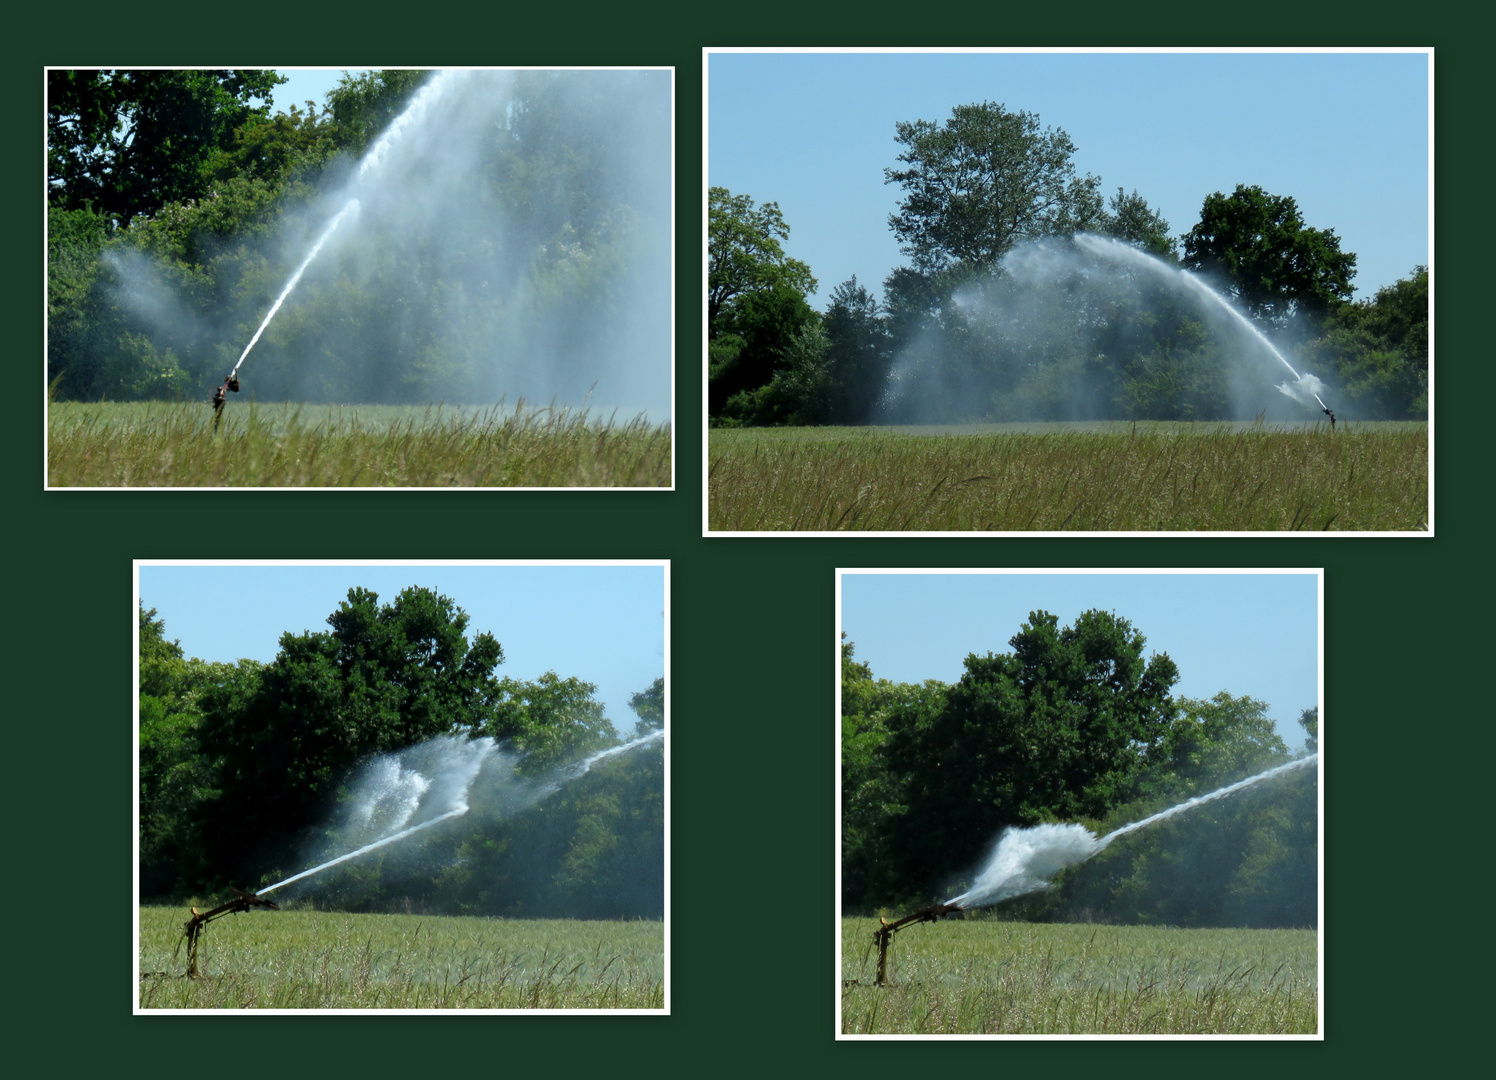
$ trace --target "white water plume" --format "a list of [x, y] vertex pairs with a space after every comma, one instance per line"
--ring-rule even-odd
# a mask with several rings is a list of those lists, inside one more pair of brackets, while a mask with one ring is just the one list
[[258, 891], [261, 895], [359, 857], [469, 812], [476, 805], [483, 813], [502, 819], [527, 810], [571, 781], [586, 775], [597, 763], [665, 738], [662, 728], [623, 744], [599, 751], [581, 761], [556, 768], [538, 778], [523, 777], [515, 770], [523, 757], [502, 750], [488, 737], [470, 740], [459, 736], [441, 736], [394, 753], [379, 755], [360, 767], [347, 815], [336, 832], [342, 842], [362, 845]]
[[1198, 797], [1192, 798], [1139, 821], [1125, 825], [1099, 838], [1089, 830], [1078, 824], [1047, 824], [1026, 828], [1009, 828], [1003, 831], [993, 853], [970, 889], [946, 902], [966, 908], [989, 906], [1010, 898], [1048, 888], [1054, 876], [1062, 870], [1091, 858], [1118, 838], [1206, 803], [1227, 797], [1245, 788], [1295, 769], [1317, 763], [1317, 753], [1297, 759]]
[[1184, 288], [1208, 304], [1212, 303], [1228, 314], [1237, 326], [1245, 330], [1293, 375], [1293, 383], [1278, 384], [1276, 388], [1291, 398], [1306, 404], [1310, 395], [1324, 408], [1318, 392], [1325, 388], [1317, 378], [1308, 374], [1300, 375], [1260, 329], [1226, 298], [1206, 284], [1199, 276], [1165, 262], [1117, 239], [1090, 234], [1078, 234], [1073, 238], [1077, 246], [1098, 256], [1135, 267], [1168, 280], [1182, 283]]
[[274, 303], [235, 364], [230, 377], [238, 373], [240, 367], [282, 305], [301, 279], [306, 270], [320, 252], [327, 241], [347, 217], [358, 212], [360, 205], [358, 198], [351, 198], [329, 222], [299, 266], [284, 286]]
[[566, 777], [568, 779], [576, 779], [587, 773], [598, 762], [630, 751], [651, 742], [662, 740], [665, 734], [662, 727], [623, 744], [597, 752], [571, 768]]
[[[235, 375], [263, 336], [268, 344], [251, 367], [259, 397], [363, 403], [528, 401], [590, 409], [596, 415], [669, 417], [671, 410], [672, 238], [671, 78], [667, 71], [622, 69], [601, 71], [434, 71], [352, 168], [332, 162], [322, 175], [344, 177], [307, 214], [305, 232], [280, 257], [297, 265], [232, 368]], [[224, 321], [241, 326], [257, 313], [223, 312]], [[287, 213], [287, 237], [296, 237], [298, 214]], [[298, 312], [289, 324], [277, 314], [284, 308]]]
[[[454, 79], [461, 74], [442, 70], [431, 77], [365, 155], [359, 166], [352, 185], [355, 189], [383, 166], [392, 148], [412, 126], [421, 122]], [[236, 363], [231, 374], [236, 374], [243, 362], [275, 315], [329, 239], [346, 217], [357, 213], [361, 205], [357, 196], [351, 196], [323, 230], [306, 256], [286, 284]]]
[[[379, 756], [366, 765], [358, 781], [353, 804], [353, 821], [365, 824], [380, 822], [396, 831], [258, 891], [261, 895], [358, 857], [468, 812], [468, 795], [484, 764], [497, 748], [490, 738], [469, 740], [454, 736], [442, 736], [397, 753]], [[426, 818], [413, 826], [400, 828], [417, 815]]]

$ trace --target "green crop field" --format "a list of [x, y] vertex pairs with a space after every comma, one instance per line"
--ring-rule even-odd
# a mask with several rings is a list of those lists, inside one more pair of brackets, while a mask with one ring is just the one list
[[331, 913], [301, 910], [257, 911], [220, 918], [206, 927], [199, 945], [199, 978], [185, 978], [186, 946], [175, 954], [187, 913], [185, 908], [143, 907], [140, 911], [139, 1001], [142, 1008], [274, 1009], [662, 1009], [664, 1005], [664, 934], [660, 921], [505, 920], [480, 918]]
[[1333, 433], [1324, 425], [1113, 423], [993, 425], [941, 429], [772, 428], [713, 430], [709, 437], [709, 528], [713, 531], [1417, 531], [1428, 529], [1429, 435], [1426, 423], [1341, 423]]
[[249, 404], [230, 401], [215, 432], [211, 408], [206, 403], [53, 403], [49, 406], [47, 475], [50, 486], [148, 487], [666, 487], [671, 483], [671, 435], [669, 425], [655, 426], [641, 420], [596, 419], [583, 412], [531, 408], [475, 410], [389, 406], [310, 406]]
[[1318, 1030], [1317, 931], [1311, 930], [1186, 929], [1007, 922], [980, 916], [902, 929], [889, 949], [888, 986], [875, 986], [877, 955], [871, 939], [878, 920], [868, 917], [842, 919], [842, 1029], [844, 1033], [987, 1034], [1313, 1034]]

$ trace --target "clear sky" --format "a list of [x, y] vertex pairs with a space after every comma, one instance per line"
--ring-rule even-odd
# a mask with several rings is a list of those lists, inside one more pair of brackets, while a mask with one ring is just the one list
[[311, 100], [321, 107], [326, 105], [326, 93], [340, 82], [344, 73], [357, 74], [371, 69], [354, 68], [346, 69], [321, 69], [299, 68], [295, 69], [276, 69], [278, 74], [288, 77], [289, 81], [276, 87], [272, 94], [273, 112], [288, 112], [292, 104], [303, 108], [306, 101]]
[[282, 633], [327, 630], [326, 620], [354, 586], [375, 590], [383, 605], [411, 584], [432, 588], [452, 599], [469, 614], [468, 636], [487, 630], [499, 640], [506, 657], [497, 674], [532, 681], [549, 670], [593, 682], [614, 726], [622, 733], [632, 730], [636, 718], [627, 700], [665, 674], [664, 572], [661, 566], [475, 566], [469, 565], [271, 566], [225, 563], [206, 566], [140, 566], [140, 598], [147, 609], [155, 608], [169, 640], [179, 640], [186, 656], [215, 661], [274, 660]]
[[897, 166], [896, 121], [946, 121], [956, 105], [990, 101], [1039, 115], [1042, 126], [1063, 128], [1076, 146], [1076, 171], [1098, 175], [1104, 195], [1136, 190], [1166, 218], [1175, 237], [1194, 227], [1206, 196], [1244, 184], [1295, 199], [1309, 226], [1332, 229], [1357, 257], [1356, 295], [1366, 297], [1429, 261], [1428, 56], [1421, 54], [1040, 54], [990, 53], [711, 54], [708, 60], [708, 183], [779, 205], [791, 230], [786, 253], [807, 262], [819, 281], [818, 308], [835, 286], [853, 275], [879, 297], [888, 271], [906, 263], [887, 224], [903, 189], [884, 183], [884, 169]]
[[936, 573], [924, 574], [843, 574], [841, 626], [855, 646], [855, 659], [870, 664], [874, 676], [898, 682], [957, 681], [966, 655], [1009, 652], [1009, 642], [1033, 610], [1047, 610], [1066, 627], [1083, 611], [1100, 608], [1128, 619], [1146, 638], [1145, 654], [1167, 653], [1180, 670], [1175, 696], [1210, 698], [1221, 690], [1267, 702], [1280, 736], [1293, 749], [1304, 743], [1299, 713], [1318, 704], [1318, 579], [1313, 573], [1162, 574]]

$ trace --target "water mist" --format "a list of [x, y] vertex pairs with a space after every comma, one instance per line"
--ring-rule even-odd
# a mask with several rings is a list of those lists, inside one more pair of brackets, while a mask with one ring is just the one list
[[524, 777], [515, 770], [524, 756], [500, 747], [490, 738], [467, 739], [459, 736], [441, 736], [394, 753], [378, 755], [363, 764], [353, 782], [353, 793], [334, 832], [343, 845], [360, 845], [258, 891], [260, 896], [415, 835], [440, 824], [467, 814], [474, 806], [500, 818], [511, 817], [537, 804], [567, 784], [584, 776], [598, 763], [664, 739], [663, 728], [616, 746], [599, 751], [580, 761], [557, 767], [538, 777]]
[[1289, 762], [1200, 796], [1190, 799], [1136, 822], [1125, 825], [1099, 838], [1083, 826], [1076, 824], [1045, 824], [1028, 828], [1007, 828], [1002, 834], [991, 857], [970, 889], [946, 902], [963, 908], [990, 906], [1010, 898], [1047, 889], [1055, 875], [1064, 869], [1093, 857], [1118, 838], [1293, 770], [1317, 763], [1316, 753]]

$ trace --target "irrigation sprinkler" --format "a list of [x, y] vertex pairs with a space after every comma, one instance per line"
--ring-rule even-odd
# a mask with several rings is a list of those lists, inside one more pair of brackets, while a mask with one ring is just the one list
[[228, 375], [224, 381], [217, 389], [211, 399], [211, 404], [214, 411], [214, 429], [216, 433], [226, 401], [226, 393], [231, 392], [239, 392], [240, 386], [236, 365], [235, 370]]
[[[191, 917], [184, 925], [183, 938], [187, 941], [189, 953], [186, 977], [198, 978], [197, 959], [199, 939], [208, 923], [223, 916], [248, 911], [255, 906], [262, 906], [272, 910], [278, 910], [277, 904], [256, 894], [230, 888], [236, 895], [233, 899], [208, 911], [200, 912], [194, 907], [190, 907]], [[179, 939], [178, 950], [182, 943]]]
[[886, 965], [888, 948], [894, 934], [905, 927], [919, 923], [936, 921], [945, 915], [965, 910], [961, 905], [951, 902], [922, 908], [892, 923], [880, 917], [880, 927], [873, 935], [879, 951], [875, 986], [886, 986]]

